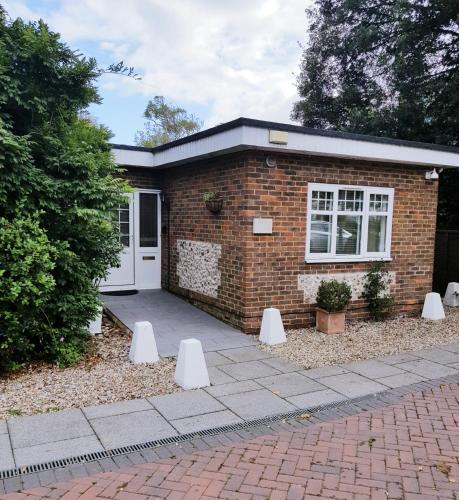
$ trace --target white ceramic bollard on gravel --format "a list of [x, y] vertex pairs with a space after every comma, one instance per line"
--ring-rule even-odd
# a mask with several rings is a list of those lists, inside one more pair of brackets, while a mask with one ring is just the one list
[[422, 318], [430, 320], [441, 320], [445, 318], [445, 315], [441, 298], [439, 294], [434, 292], [426, 293], [422, 314]]
[[451, 307], [455, 307], [459, 306], [459, 283], [455, 282], [450, 282], [447, 287], [443, 301], [444, 305], [450, 306]]
[[97, 315], [95, 319], [90, 321], [88, 326], [88, 330], [91, 335], [101, 334], [102, 332], [102, 321], [103, 307], [99, 305]]
[[129, 354], [129, 358], [134, 364], [147, 363], [155, 363], [159, 361], [159, 358], [154, 333], [151, 323], [147, 321], [140, 322], [135, 322], [134, 331]]
[[210, 382], [201, 342], [196, 339], [185, 339], [180, 342], [179, 350], [175, 374], [175, 382], [181, 387], [186, 390], [195, 389], [210, 386]]
[[260, 342], [266, 344], [270, 345], [274, 345], [286, 342], [286, 337], [284, 329], [283, 324], [279, 310], [275, 308], [268, 308], [264, 310], [259, 338]]

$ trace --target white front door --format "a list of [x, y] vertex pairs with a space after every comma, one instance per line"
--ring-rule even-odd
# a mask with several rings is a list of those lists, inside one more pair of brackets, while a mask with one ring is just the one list
[[123, 245], [123, 250], [120, 257], [120, 267], [110, 269], [106, 280], [102, 281], [100, 285], [101, 291], [109, 291], [139, 289], [153, 289], [161, 287], [160, 218], [160, 201], [158, 192], [150, 190], [141, 190], [129, 194], [129, 204], [121, 205], [115, 213], [115, 219], [119, 228], [120, 240]]

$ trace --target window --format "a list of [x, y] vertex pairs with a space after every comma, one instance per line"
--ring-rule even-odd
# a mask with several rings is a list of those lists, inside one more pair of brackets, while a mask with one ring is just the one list
[[149, 193], [141, 193], [139, 195], [139, 247], [158, 247], [158, 227], [157, 194]]
[[353, 261], [386, 258], [390, 258], [390, 246], [393, 199], [394, 190], [390, 188], [381, 188], [320, 184], [309, 184], [308, 191], [308, 217], [306, 261]]
[[119, 237], [120, 241], [124, 247], [130, 247], [130, 209], [129, 204], [122, 204], [117, 207], [113, 212], [113, 222], [119, 230]]

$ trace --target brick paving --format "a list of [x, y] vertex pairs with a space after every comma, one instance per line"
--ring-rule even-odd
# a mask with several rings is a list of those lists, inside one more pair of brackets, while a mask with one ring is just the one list
[[[249, 430], [243, 440], [244, 432], [210, 437], [208, 441], [199, 440], [171, 448], [161, 457], [160, 450], [150, 450], [150, 461], [135, 465], [136, 455], [114, 458], [119, 468], [87, 476], [90, 464], [78, 472], [78, 467], [45, 472], [35, 477], [36, 486], [18, 493], [4, 494], [1, 499], [18, 499], [59, 498], [67, 500], [107, 499], [142, 500], [149, 498], [181, 499], [206, 498], [293, 500], [298, 498], [375, 499], [459, 499], [459, 382], [438, 384], [421, 392], [405, 394], [396, 404], [366, 402], [360, 407], [351, 407], [335, 412], [334, 418], [304, 415], [298, 420], [273, 424], [271, 428]], [[336, 414], [344, 415], [344, 411], [355, 414], [336, 418]], [[60, 478], [62, 482], [41, 486], [47, 483]], [[138, 455], [138, 463], [146, 458]], [[28, 484], [25, 476], [22, 484]], [[263, 434], [253, 438], [257, 432]], [[72, 479], [80, 474], [84, 477]], [[362, 406], [370, 409], [362, 411]]]

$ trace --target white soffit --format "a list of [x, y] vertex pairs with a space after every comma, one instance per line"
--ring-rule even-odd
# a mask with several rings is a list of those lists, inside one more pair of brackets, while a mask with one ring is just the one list
[[281, 151], [312, 155], [364, 160], [369, 161], [377, 161], [435, 167], [454, 167], [459, 168], [459, 153], [454, 152], [381, 142], [360, 140], [356, 138], [347, 138], [304, 133], [293, 131], [288, 131], [288, 144], [274, 144], [270, 142], [270, 131], [266, 128], [247, 125], [241, 125], [233, 128], [154, 152], [113, 147], [116, 161], [119, 165], [149, 167], [160, 167], [180, 163], [185, 163], [189, 160], [210, 156], [214, 156], [232, 151], [254, 148], [269, 151]]

